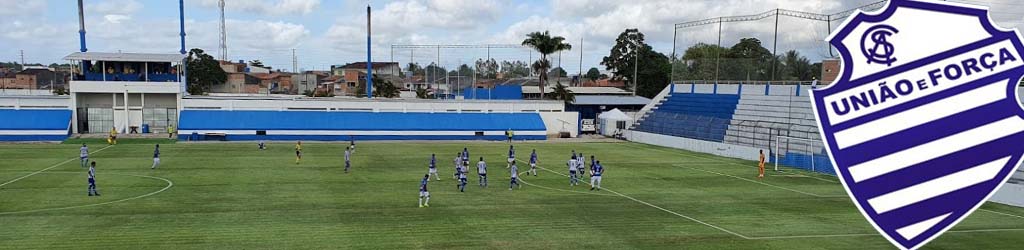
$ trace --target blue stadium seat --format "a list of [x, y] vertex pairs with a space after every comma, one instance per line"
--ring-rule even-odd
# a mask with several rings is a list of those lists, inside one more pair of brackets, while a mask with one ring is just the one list
[[675, 93], [658, 105], [636, 129], [640, 131], [666, 135], [713, 141], [723, 141], [727, 130], [740, 99], [740, 95], [722, 94]]

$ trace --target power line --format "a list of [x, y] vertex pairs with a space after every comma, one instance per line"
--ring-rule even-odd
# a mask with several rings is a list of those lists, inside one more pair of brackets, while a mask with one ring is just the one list
[[840, 20], [848, 16], [857, 10], [863, 10], [868, 11], [878, 9], [884, 6], [887, 1], [883, 0], [840, 12], [828, 14], [813, 13], [802, 11], [783, 9], [779, 8], [760, 13], [749, 15], [728, 16], [711, 18], [674, 24], [676, 29], [714, 24], [729, 22], [734, 22], [755, 21], [771, 17], [786, 16], [804, 19], [827, 22]]

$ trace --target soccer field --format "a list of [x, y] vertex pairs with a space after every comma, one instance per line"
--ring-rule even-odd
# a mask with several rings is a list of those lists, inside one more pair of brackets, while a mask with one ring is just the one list
[[[788, 169], [757, 180], [756, 163], [633, 143], [582, 143], [548, 142], [515, 144], [519, 160], [527, 160], [531, 149], [537, 149], [542, 169], [537, 177], [523, 175], [523, 188], [508, 191], [509, 175], [504, 165], [508, 144], [493, 142], [362, 142], [352, 157], [352, 173], [342, 173], [344, 144], [305, 143], [303, 163], [294, 165], [293, 143], [271, 143], [266, 151], [258, 151], [255, 143], [161, 144], [162, 165], [151, 171], [153, 144], [90, 145], [93, 160], [97, 161], [97, 185], [103, 197], [86, 196], [86, 170], [78, 166], [78, 144], [0, 144], [0, 248], [5, 249], [336, 249], [769, 249], [892, 249], [892, 245], [876, 232], [859, 213], [835, 177]], [[1024, 209], [989, 203], [926, 247], [930, 249], [1019, 249], [1024, 243]], [[591, 191], [583, 186], [569, 187], [565, 164], [572, 149], [597, 157], [606, 168], [602, 191]], [[474, 167], [470, 169], [469, 183], [464, 193], [457, 192], [451, 160], [464, 147], [468, 147], [474, 164], [481, 155], [489, 164], [490, 187], [478, 188]], [[430, 181], [431, 203], [429, 208], [417, 208], [418, 183], [427, 170], [430, 154], [436, 152], [441, 181]], [[528, 164], [519, 164], [522, 172], [529, 168]]]

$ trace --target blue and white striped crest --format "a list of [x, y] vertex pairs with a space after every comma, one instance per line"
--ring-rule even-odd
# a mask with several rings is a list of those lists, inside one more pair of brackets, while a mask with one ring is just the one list
[[1016, 88], [1024, 72], [1024, 47], [1017, 31], [1000, 30], [990, 23], [987, 8], [946, 2], [894, 0], [878, 13], [855, 13], [828, 38], [841, 54], [843, 67], [839, 78], [830, 87], [811, 91], [812, 100], [822, 134], [837, 172], [855, 204], [878, 231], [895, 245], [903, 249], [917, 249], [955, 225], [985, 202], [1009, 177], [1024, 152], [1024, 112], [1018, 100]]

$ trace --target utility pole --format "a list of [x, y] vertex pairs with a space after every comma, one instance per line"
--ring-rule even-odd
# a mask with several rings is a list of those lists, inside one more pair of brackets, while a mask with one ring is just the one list
[[295, 73], [299, 73], [297, 70], [297, 58], [295, 53], [296, 49], [292, 49], [291, 51], [292, 51], [293, 71], [291, 72]]
[[638, 69], [639, 47], [639, 40], [638, 42], [639, 36], [638, 38], [639, 34], [638, 28], [633, 34], [634, 34], [634, 53], [635, 57], [634, 68], [634, 76], [633, 80], [634, 82], [633, 86], [632, 91], [633, 96], [636, 96], [636, 94], [638, 86], [638, 78]]
[[579, 72], [577, 77], [578, 83], [577, 81], [577, 86], [582, 85], [583, 78], [582, 71], [583, 65], [582, 67], [583, 61], [583, 44], [584, 40], [583, 35], [581, 35], [581, 39], [580, 46], [579, 51], [580, 49], [580, 57]]
[[23, 70], [25, 67], [24, 50], [20, 50], [20, 56], [22, 68]]
[[227, 37], [226, 34], [225, 11], [225, 4], [224, 0], [219, 0], [220, 16], [220, 56], [222, 61], [228, 61], [227, 43], [226, 41]]

